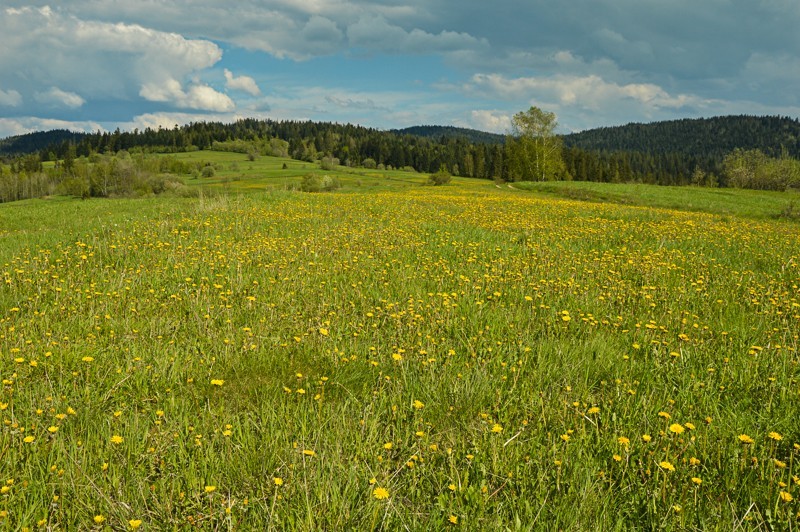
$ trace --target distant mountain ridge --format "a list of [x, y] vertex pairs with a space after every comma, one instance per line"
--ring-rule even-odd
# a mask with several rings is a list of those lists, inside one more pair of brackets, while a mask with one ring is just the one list
[[58, 129], [41, 132], [34, 132], [0, 139], [0, 155], [23, 155], [39, 151], [53, 145], [59, 145], [66, 141], [76, 143], [83, 139], [88, 134], [80, 132], [76, 132], [63, 129]]

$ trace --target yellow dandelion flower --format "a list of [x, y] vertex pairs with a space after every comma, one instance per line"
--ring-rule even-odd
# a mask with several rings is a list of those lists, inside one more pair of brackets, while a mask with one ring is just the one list
[[323, 336], [328, 336], [329, 334], [329, 333], [328, 329], [324, 328], [319, 328], [319, 334], [321, 334]]
[[675, 467], [669, 462], [667, 461], [663, 461], [659, 463], [659, 466], [663, 469], [667, 471], [673, 472], [675, 471]]
[[700, 460], [699, 459], [695, 457], [691, 457], [689, 462], [691, 466], [696, 466], [700, 464]]
[[671, 416], [669, 413], [662, 411], [661, 410], [658, 414], [658, 416], [667, 420], [671, 418]]
[[779, 494], [780, 500], [786, 503], [790, 503], [793, 499], [793, 497], [789, 492], [783, 491], [782, 490]]
[[303, 455], [311, 457], [315, 457], [316, 456], [316, 452], [312, 450], [306, 449], [305, 448], [302, 452]]
[[742, 434], [738, 436], [739, 441], [744, 444], [750, 444], [754, 443], [754, 441], [749, 435], [745, 434]]
[[643, 434], [642, 436], [642, 440], [646, 443], [650, 442], [652, 439], [652, 437], [648, 434]]
[[628, 446], [630, 442], [629, 438], [628, 438], [624, 436], [621, 436], [617, 438], [617, 442], [621, 445], [626, 446]]
[[769, 433], [769, 438], [775, 441], [780, 441], [783, 439], [782, 435], [777, 432], [773, 432], [775, 431]]
[[590, 415], [598, 414], [600, 412], [600, 408], [596, 406], [589, 408], [587, 412]]
[[93, 521], [98, 525], [103, 523], [107, 519], [101, 514], [99, 514], [94, 516]]
[[94, 361], [94, 358], [90, 356], [84, 356], [82, 359], [83, 362], [85, 362], [89, 363]]
[[695, 485], [700, 486], [702, 483], [703, 482], [701, 478], [697, 477], [692, 477], [691, 480]]
[[457, 487], [454, 483], [450, 483], [448, 486], [448, 489], [451, 491], [456, 491]]
[[685, 430], [685, 429], [682, 425], [677, 423], [674, 423], [669, 426], [669, 431], [675, 434], [682, 434]]
[[284, 483], [283, 479], [280, 477], [275, 477], [274, 476], [273, 481], [276, 486], [282, 486]]
[[695, 430], [695, 425], [690, 422], [686, 422], [688, 423], [684, 423], [684, 427], [690, 430]]
[[423, 409], [425, 405], [421, 401], [417, 400], [414, 400], [412, 404], [413, 408], [418, 410]]
[[379, 500], [383, 500], [388, 498], [389, 496], [389, 491], [382, 487], [376, 487], [373, 491], [372, 495], [375, 499]]
[[221, 386], [223, 385], [225, 381], [222, 379], [211, 379], [210, 383], [214, 386]]
[[142, 520], [138, 519], [132, 519], [128, 521], [128, 523], [129, 527], [133, 530], [135, 530], [139, 528], [142, 524]]
[[51, 426], [47, 429], [51, 434], [55, 434], [60, 429], [56, 426]]
[[781, 469], [786, 467], [786, 463], [781, 461], [777, 459], [773, 459], [773, 464], [774, 464], [776, 468], [781, 468]]
[[35, 437], [30, 435], [28, 436], [27, 436], [23, 439], [24, 443], [32, 443], [35, 439]]
[[388, 442], [383, 445], [383, 448], [387, 450], [391, 450], [393, 446], [392, 442]]
[[121, 444], [124, 440], [123, 436], [117, 435], [113, 435], [110, 440], [113, 444], [117, 445]]
[[493, 433], [500, 433], [503, 431], [503, 427], [499, 424], [494, 424], [490, 431]]
[[616, 454], [613, 455], [613, 460], [617, 462], [618, 462], [622, 461], [622, 457], [620, 455]]
[[216, 490], [216, 486], [212, 485], [208, 485], [204, 487], [204, 492], [208, 494], [212, 493]]
[[458, 517], [454, 515], [450, 515], [448, 518], [449, 523], [454, 524], [458, 524]]
[[564, 442], [568, 442], [570, 440], [570, 436], [567, 434], [564, 434], [560, 435], [560, 437]]

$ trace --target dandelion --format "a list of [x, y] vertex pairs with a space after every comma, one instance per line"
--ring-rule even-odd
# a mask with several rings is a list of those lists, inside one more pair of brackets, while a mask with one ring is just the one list
[[674, 423], [669, 426], [669, 431], [675, 434], [681, 434], [685, 431], [684, 427], [680, 424], [676, 423]]
[[587, 412], [590, 415], [594, 415], [599, 414], [600, 410], [600, 408], [596, 406], [592, 406], [594, 407], [589, 408]]
[[204, 492], [208, 494], [209, 494], [213, 493], [216, 489], [216, 486], [212, 485], [207, 485], [206, 487], [205, 485]]
[[503, 431], [503, 427], [499, 424], [494, 424], [490, 431], [493, 433], [500, 433]]
[[454, 515], [450, 515], [448, 518], [449, 523], [454, 524], [458, 524], [458, 517]]
[[51, 426], [47, 429], [51, 434], [55, 434], [60, 429], [56, 426]]
[[768, 433], [769, 438], [775, 441], [780, 441], [783, 439], [782, 435], [777, 432], [773, 432], [775, 431]]
[[323, 336], [328, 336], [329, 334], [329, 333], [328, 329], [324, 328], [319, 328], [319, 334]]
[[385, 488], [381, 487], [376, 487], [373, 491], [373, 497], [378, 500], [383, 500], [388, 498], [389, 497], [389, 493]]
[[386, 450], [391, 450], [393, 446], [392, 442], [388, 442], [384, 444], [383, 447]]
[[311, 457], [315, 457], [316, 456], [316, 452], [312, 450], [306, 449], [305, 448], [302, 452], [303, 455]]
[[123, 436], [117, 435], [113, 435], [110, 439], [111, 443], [117, 445], [121, 444], [124, 440]]
[[93, 519], [94, 522], [99, 525], [106, 521], [106, 517], [101, 514], [97, 514], [99, 515], [95, 515]]
[[412, 404], [413, 408], [419, 410], [423, 409], [425, 405], [421, 401], [417, 400], [414, 400]]
[[793, 497], [789, 492], [783, 491], [782, 490], [779, 494], [780, 500], [786, 503], [790, 503], [793, 499]]
[[26, 443], [32, 443], [35, 439], [35, 437], [30, 435], [23, 438], [23, 442]]
[[624, 436], [621, 436], [617, 438], [617, 441], [619, 444], [627, 447], [628, 446], [630, 442], [629, 438], [628, 438]]
[[690, 430], [695, 430], [695, 425], [690, 422], [686, 422], [688, 423], [684, 423], [684, 427]]
[[83, 362], [90, 363], [94, 361], [94, 358], [90, 356], [84, 356], [82, 359]]
[[283, 479], [280, 477], [275, 477], [274, 476], [273, 481], [276, 486], [282, 486], [284, 483]]
[[563, 442], [567, 442], [571, 439], [570, 438], [569, 434], [565, 434], [567, 433], [560, 435], [561, 440], [565, 441]]
[[664, 411], [660, 411], [658, 414], [658, 416], [667, 420], [669, 420], [671, 417], [672, 416], [668, 413]]
[[753, 444], [754, 440], [748, 435], [746, 434], [742, 434], [738, 436], [739, 441], [743, 444]]
[[647, 434], [643, 434], [642, 436], [642, 440], [646, 443], [649, 443], [652, 439], [651, 435]]
[[621, 462], [622, 461], [622, 457], [620, 455], [616, 454], [613, 455], [613, 460], [617, 462]]
[[666, 461], [660, 461], [659, 466], [663, 469], [667, 471], [673, 472], [675, 471], [675, 467], [670, 462]]
[[135, 530], [139, 528], [142, 524], [142, 520], [138, 519], [132, 519], [128, 521], [128, 523], [129, 527], [133, 530]]
[[701, 478], [697, 477], [692, 477], [691, 480], [695, 485], [700, 486], [702, 483], [703, 482]]
[[782, 469], [786, 467], [786, 463], [781, 461], [777, 459], [773, 459], [773, 464], [774, 464], [776, 468]]
[[214, 386], [221, 386], [223, 385], [225, 381], [222, 379], [211, 379], [210, 383]]
[[700, 460], [699, 459], [695, 457], [691, 457], [689, 461], [690, 465], [693, 466], [697, 466], [700, 464]]

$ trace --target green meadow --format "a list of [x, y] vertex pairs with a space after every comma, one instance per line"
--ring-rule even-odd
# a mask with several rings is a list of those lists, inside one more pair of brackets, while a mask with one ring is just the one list
[[[800, 366], [800, 232], [790, 193], [575, 183], [508, 185], [460, 177], [443, 186], [425, 186], [427, 175], [399, 171], [340, 168], [330, 171], [299, 161], [203, 151], [176, 155], [215, 165], [213, 177], [185, 177], [186, 194], [130, 199], [49, 199], [0, 204], [0, 528], [6, 530], [398, 530], [795, 529], [800, 517]], [[309, 193], [297, 189], [308, 173], [334, 176], [341, 186], [333, 192]]]

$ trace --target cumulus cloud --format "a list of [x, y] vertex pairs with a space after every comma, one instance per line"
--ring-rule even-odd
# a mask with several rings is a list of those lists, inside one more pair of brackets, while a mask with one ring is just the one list
[[391, 24], [381, 15], [364, 15], [359, 18], [357, 22], [349, 26], [347, 30], [348, 41], [352, 46], [376, 51], [389, 52], [423, 53], [457, 51], [465, 49], [484, 47], [487, 43], [468, 34], [444, 30], [437, 34], [430, 33], [417, 28], [408, 31], [399, 26]]
[[261, 95], [261, 91], [254, 79], [251, 77], [242, 75], [237, 77], [229, 70], [225, 68], [224, 75], [226, 79], [226, 88], [233, 90], [241, 90], [255, 96]]
[[474, 110], [470, 112], [469, 127], [484, 131], [505, 134], [511, 130], [511, 116], [506, 112], [495, 110]]
[[206, 85], [194, 84], [189, 87], [188, 91], [184, 91], [180, 83], [173, 79], [168, 79], [162, 84], [149, 83], [142, 86], [139, 95], [147, 100], [155, 102], [168, 102], [182, 108], [219, 112], [227, 112], [235, 109], [235, 104], [228, 96]]
[[73, 92], [65, 91], [57, 87], [51, 87], [50, 89], [44, 92], [38, 92], [34, 93], [34, 99], [40, 103], [57, 107], [78, 108], [82, 106], [86, 101], [79, 95]]
[[[153, 30], [137, 24], [101, 22], [81, 19], [74, 15], [45, 6], [40, 8], [28, 7], [6, 9], [0, 13], [0, 34], [4, 35], [3, 52], [0, 56], [0, 67], [6, 82], [19, 92], [37, 93], [33, 98], [40, 103], [78, 108], [89, 98], [120, 99], [135, 97], [138, 91], [150, 92], [150, 87], [171, 85], [174, 80], [180, 80], [214, 65], [222, 56], [222, 51], [215, 43], [206, 40], [188, 39], [178, 34]], [[196, 88], [194, 96], [180, 100], [184, 106], [196, 101], [208, 107], [208, 90]], [[45, 92], [37, 88], [43, 86], [53, 87]], [[172, 86], [167, 89], [177, 94]]]
[[22, 97], [20, 93], [15, 90], [11, 90], [5, 91], [0, 88], [0, 106], [17, 107], [22, 103]]

